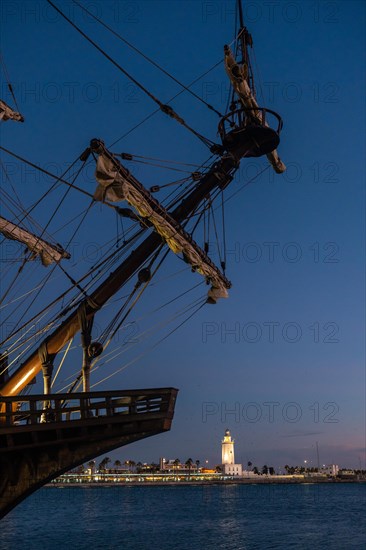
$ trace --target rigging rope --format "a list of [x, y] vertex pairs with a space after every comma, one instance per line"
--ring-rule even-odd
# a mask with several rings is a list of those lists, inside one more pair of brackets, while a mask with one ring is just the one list
[[[153, 117], [156, 113], [160, 112], [160, 108], [155, 110], [148, 115], [141, 121], [134, 126], [115, 141], [109, 145], [109, 149], [115, 145], [120, 141], [126, 137], [136, 129], [146, 122], [148, 120]], [[193, 86], [196, 83], [222, 63], [222, 59], [221, 59], [209, 69], [191, 82], [188, 86], [189, 87]], [[185, 91], [183, 90], [175, 94], [169, 101], [168, 99], [167, 104], [171, 103], [175, 99], [181, 95]]]
[[224, 274], [226, 274], [225, 273], [227, 258], [226, 233], [225, 214], [225, 205], [224, 194], [224, 190], [221, 190], [221, 203], [222, 223], [223, 243], [223, 259], [222, 266]]
[[[170, 336], [177, 330], [197, 313], [205, 304], [207, 300], [205, 296], [202, 303], [200, 303], [197, 309], [192, 313], [176, 327], [171, 331], [152, 346], [133, 359], [128, 363], [107, 376], [101, 380], [100, 380], [92, 385], [91, 388], [93, 388], [106, 381], [120, 372], [124, 370], [130, 366], [135, 363], [154, 349], [162, 342]], [[115, 358], [114, 356], [110, 361]]]
[[51, 388], [52, 388], [56, 380], [68, 353], [72, 344], [73, 340], [73, 338], [71, 338], [65, 351], [59, 366], [54, 376], [51, 384]]
[[[37, 298], [54, 271], [57, 265], [59, 265], [60, 269], [64, 272], [71, 281], [71, 282], [76, 283], [67, 273], [58, 261], [45, 279], [43, 284], [33, 299], [28, 307], [23, 314], [23, 318], [24, 317]], [[37, 242], [39, 242], [39, 240], [42, 236], [51, 222], [60, 206], [74, 184], [84, 165], [85, 165], [85, 160], [81, 168], [77, 172], [72, 182], [59, 203], [56, 209], [50, 218], [48, 222], [43, 230], [41, 235], [38, 237]], [[27, 260], [32, 257], [31, 253], [28, 258], [26, 258], [12, 283], [0, 303], [2, 303], [5, 298], [10, 290], [13, 286], [23, 268]], [[89, 206], [86, 212], [70, 240], [66, 248], [69, 246], [76, 233], [80, 227], [86, 216], [91, 206], [92, 202]], [[43, 198], [55, 188], [57, 180], [53, 185], [32, 207], [29, 212], [33, 210], [37, 204], [39, 204]], [[78, 159], [76, 159], [68, 169], [64, 173], [63, 175], [74, 166]], [[16, 328], [20, 321], [13, 327]], [[77, 288], [82, 291], [81, 287]]]
[[[101, 340], [104, 345], [104, 350], [108, 346], [113, 338], [127, 318], [131, 312], [133, 308], [141, 297], [144, 292], [155, 274], [162, 264], [169, 252], [169, 249], [164, 255], [162, 259], [157, 266], [152, 274], [150, 273], [149, 279], [144, 283], [142, 288], [133, 302], [125, 314], [122, 318], [118, 323], [109, 337], [108, 341], [104, 342], [105, 335], [104, 334], [107, 330], [109, 333], [112, 329], [118, 318], [127, 306], [129, 302], [137, 291], [141, 284], [139, 280], [135, 285], [130, 295], [110, 324], [104, 332]], [[146, 268], [139, 269], [139, 273], [144, 269], [150, 270], [154, 262], [157, 258], [161, 251], [164, 245], [162, 244], [154, 254]]]
[[[24, 317], [27, 313], [44, 288], [47, 283], [58, 265], [61, 269], [68, 277], [72, 282], [74, 282], [72, 278], [68, 275], [60, 264], [60, 262], [56, 262], [46, 277], [44, 278], [42, 286], [41, 286], [31, 302], [26, 309], [22, 316]], [[88, 213], [91, 205], [90, 204], [84, 216], [74, 232], [66, 246], [66, 249], [70, 245], [85, 218], [87, 213]], [[13, 330], [17, 328], [20, 320], [19, 319]], [[79, 291], [81, 289], [78, 287]]]
[[24, 211], [25, 211], [24, 207], [23, 207], [19, 196], [14, 186], [6, 168], [4, 164], [0, 158], [0, 164], [3, 171], [6, 179], [9, 183], [14, 194], [18, 202], [18, 204], [5, 190], [1, 189], [1, 191], [8, 199], [12, 204], [14, 206]]
[[224, 116], [211, 105], [206, 101], [182, 83], [161, 66], [124, 38], [118, 33], [108, 25], [96, 16], [85, 7], [75, 0], [71, 1], [96, 21], [100, 23], [104, 28], [108, 29], [111, 33], [153, 65], [161, 71], [175, 82], [194, 97], [214, 112], [221, 118]]
[[203, 136], [191, 127], [176, 113], [172, 107], [167, 104], [162, 103], [160, 100], [130, 74], [108, 54], [93, 40], [85, 33], [69, 18], [50, 0], [46, 0], [62, 17], [90, 43], [105, 57], [126, 76], [149, 97], [157, 104], [162, 112], [178, 122], [197, 137], [201, 141], [209, 148], [215, 144]]
[[216, 240], [216, 244], [217, 246], [220, 264], [222, 267], [223, 262], [222, 255], [221, 257], [221, 252], [219, 243], [218, 234], [215, 217], [213, 208], [212, 207], [212, 203], [210, 200], [210, 209], [212, 212], [212, 216], [214, 232]]
[[[96, 283], [97, 279], [102, 276], [102, 271], [99, 267], [104, 266], [104, 271], [110, 269], [110, 263], [111, 261], [115, 262], [120, 259], [119, 253], [124, 249], [126, 253], [145, 230], [141, 229], [127, 241], [117, 250], [114, 249], [107, 257], [101, 259], [99, 263], [88, 271], [84, 276], [79, 279], [78, 284], [88, 277], [95, 271], [99, 270], [96, 277], [86, 286], [87, 291], [91, 285]], [[44, 317], [48, 310], [65, 297], [69, 292], [75, 288], [76, 284], [73, 285], [42, 310], [16, 330], [13, 329], [12, 333], [0, 344], [3, 345], [7, 342], [19, 332], [24, 330], [29, 324], [39, 318], [39, 320]], [[75, 297], [71, 301], [67, 307], [66, 307], [55, 317], [51, 323], [49, 321], [45, 328], [41, 328], [36, 334], [31, 336], [23, 342], [15, 350], [25, 344], [28, 340], [33, 338], [39, 334], [41, 334], [48, 330], [61, 318], [69, 311], [75, 301], [79, 297]], [[22, 336], [11, 345], [9, 349], [13, 349], [17, 342], [23, 338], [32, 327], [32, 325]], [[32, 292], [43, 286], [43, 283], [31, 291]], [[130, 227], [129, 231], [133, 229]]]
[[15, 95], [12, 85], [10, 81], [9, 75], [6, 67], [4, 59], [2, 54], [0, 52], [0, 62], [2, 66], [4, 72], [5, 80], [6, 78], [8, 88], [12, 96], [16, 107], [18, 111], [20, 111]]
[[[139, 341], [130, 342], [130, 345], [123, 344], [107, 353], [100, 356], [93, 361], [91, 368], [94, 372], [120, 355], [125, 353], [137, 345], [141, 343], [142, 339], [146, 339], [175, 320], [189, 311], [197, 305], [197, 303], [202, 301], [202, 297], [200, 297], [187, 306], [185, 306], [177, 313], [165, 320], [157, 323], [139, 334]], [[163, 305], [138, 318], [125, 326], [127, 327], [149, 317], [176, 300], [200, 286], [204, 284], [201, 280], [200, 282]], [[73, 382], [71, 388], [68, 384], [57, 391], [62, 392], [69, 387], [69, 391], [71, 391], [81, 382], [81, 375], [75, 372], [64, 380], [65, 382], [75, 376], [77, 377]], [[148, 352], [144, 352], [142, 355], [146, 354]], [[110, 358], [106, 360], [107, 357], [111, 357]], [[133, 359], [132, 363], [136, 361]]]
[[[202, 163], [201, 165], [197, 164], [183, 162], [179, 161], [175, 161], [168, 159], [162, 159], [155, 157], [150, 157], [139, 155], [123, 152], [125, 153], [115, 153], [116, 156], [120, 155], [123, 159], [128, 160], [134, 160], [135, 158], [139, 158], [141, 159], [157, 161], [169, 164], [173, 164], [183, 166], [188, 166], [196, 168], [202, 168]], [[205, 166], [205, 168], [210, 168], [210, 166]], [[127, 157], [131, 157], [132, 158], [127, 158]]]
[[[45, 195], [40, 198], [32, 207], [32, 210], [42, 199], [43, 201], [44, 196], [52, 190], [58, 182], [62, 183], [72, 188], [93, 199], [94, 198], [92, 194], [77, 186], [63, 179], [63, 175], [65, 175], [74, 165], [79, 159], [79, 156], [67, 169], [61, 176], [57, 176], [49, 171], [44, 169], [32, 162], [24, 158], [9, 150], [2, 146], [0, 146], [0, 150], [2, 150], [11, 156], [47, 175], [56, 180], [53, 186], [47, 191]], [[105, 205], [114, 209], [119, 208], [107, 202], [103, 202]]]
[[23, 270], [23, 269], [29, 258], [30, 256], [31, 258], [31, 254], [28, 254], [28, 258], [26, 255], [23, 261], [16, 274], [11, 283], [5, 292], [5, 294], [1, 297], [0, 301], [0, 305], [2, 304], [6, 297], [9, 293], [18, 279], [18, 278]]
[[[132, 158], [126, 158], [126, 153], [111, 153], [115, 156], [119, 156], [122, 159], [141, 164], [143, 164], [154, 167], [163, 168], [166, 170], [168, 170], [190, 174], [192, 174], [192, 170], [186, 170], [168, 166], [163, 165], [136, 159], [137, 155], [131, 156], [133, 155], [128, 155]], [[142, 159], [146, 157], [140, 157]], [[167, 162], [169, 161], [164, 161]]]

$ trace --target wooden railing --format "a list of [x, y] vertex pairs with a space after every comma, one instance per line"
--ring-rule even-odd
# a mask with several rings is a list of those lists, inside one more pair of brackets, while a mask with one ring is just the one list
[[103, 417], [112, 417], [116, 415], [124, 415], [174, 412], [175, 399], [178, 391], [173, 388], [162, 388], [160, 389], [151, 389], [79, 393], [19, 396], [0, 396], [0, 429], [5, 426], [30, 425], [45, 423], [82, 420]]

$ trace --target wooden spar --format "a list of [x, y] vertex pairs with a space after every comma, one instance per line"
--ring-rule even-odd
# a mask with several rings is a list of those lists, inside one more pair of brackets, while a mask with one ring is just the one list
[[0, 120], [6, 121], [8, 120], [12, 120], [20, 122], [24, 122], [24, 117], [19, 113], [15, 111], [10, 107], [4, 101], [0, 99]]
[[184, 229], [166, 210], [143, 186], [138, 180], [131, 175], [127, 169], [121, 170], [125, 168], [102, 146], [97, 162], [96, 177], [99, 184], [93, 196], [101, 201], [105, 198], [115, 201], [125, 200], [142, 218], [148, 219], [149, 223], [164, 240], [170, 249], [175, 253], [183, 254], [185, 261], [191, 265], [193, 269], [202, 275], [211, 283], [213, 294], [222, 297], [228, 297], [227, 291], [231, 286], [230, 282]]
[[[221, 157], [202, 178], [188, 197], [181, 202], [170, 215], [178, 222], [183, 222], [216, 187], [224, 188], [232, 181], [234, 172], [238, 169], [240, 160], [245, 154], [245, 145], [241, 139], [234, 145], [230, 153]], [[84, 300], [85, 305], [86, 317], [90, 318], [114, 295], [157, 249], [162, 244], [162, 238], [155, 231], [146, 238], [92, 294], [89, 298]], [[0, 394], [6, 396], [17, 395], [40, 371], [42, 367], [38, 352], [36, 349], [9, 378], [0, 389]], [[77, 310], [69, 315], [65, 321], [48, 336], [40, 345], [45, 344], [49, 355], [56, 355], [63, 347], [80, 329], [80, 325]], [[98, 148], [96, 144], [100, 144], [99, 140], [92, 140], [91, 144], [94, 150]], [[248, 150], [251, 146], [250, 139], [247, 144]]]
[[54, 262], [59, 262], [64, 258], [69, 259], [71, 255], [57, 245], [53, 245], [39, 237], [20, 227], [6, 219], [0, 216], [0, 231], [5, 237], [25, 244], [32, 253], [34, 255], [40, 256], [43, 265], [47, 266]]

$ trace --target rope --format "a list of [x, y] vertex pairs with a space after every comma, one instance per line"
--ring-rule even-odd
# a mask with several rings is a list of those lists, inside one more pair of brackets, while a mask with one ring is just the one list
[[18, 202], [18, 205], [11, 196], [6, 193], [5, 190], [1, 189], [1, 190], [8, 198], [10, 202], [11, 202], [19, 208], [23, 210], [23, 212], [25, 211], [24, 207], [23, 207], [19, 196], [14, 186], [5, 166], [4, 165], [1, 159], [0, 160], [0, 164], [5, 176], [8, 181], [15, 196]]
[[[101, 357], [98, 357], [93, 363], [91, 367], [94, 372], [120, 355], [125, 353], [135, 346], [141, 343], [141, 338], [146, 340], [148, 337], [156, 332], [193, 308], [203, 298], [200, 298], [189, 305], [184, 307], [180, 312], [176, 313], [167, 320], [160, 322], [140, 333], [138, 342], [134, 342], [129, 345], [123, 344], [120, 346], [103, 355], [104, 362], [100, 362]], [[174, 299], [145, 315], [136, 319], [136, 323], [148, 317], [153, 313], [155, 313], [173, 301], [193, 290], [198, 286], [203, 285], [202, 281], [197, 285], [195, 285]], [[72, 384], [72, 388], [74, 388], [82, 377], [75, 372], [65, 379], [65, 381], [77, 375], [77, 377]], [[63, 392], [67, 387], [66, 385], [58, 391]], [[114, 354], [116, 354], [107, 360], [104, 359]], [[129, 363], [135, 362], [138, 358]], [[116, 353], [118, 349], [122, 350]], [[140, 356], [144, 356], [145, 352]], [[122, 370], [128, 366], [127, 364]], [[112, 373], [113, 376], [116, 373]]]
[[56, 380], [64, 362], [72, 344], [73, 340], [73, 337], [69, 342], [67, 347], [65, 351], [59, 366], [53, 378], [53, 380], [51, 384], [51, 388], [52, 388]]
[[[131, 365], [135, 363], [154, 349], [162, 342], [170, 336], [197, 313], [206, 303], [206, 297], [204, 302], [200, 304], [198, 308], [182, 322], [170, 332], [152, 346], [133, 359], [128, 363], [94, 384], [91, 387], [93, 388], [106, 381], [120, 372], [127, 368]], [[109, 361], [115, 358], [115, 357], [109, 360]]]
[[218, 234], [215, 217], [214, 212], [214, 211], [212, 208], [212, 203], [210, 203], [210, 208], [212, 211], [212, 216], [214, 231], [218, 252], [220, 264], [222, 265], [223, 261], [221, 256], [221, 252], [219, 244]]
[[[94, 198], [92, 194], [73, 184], [63, 179], [63, 175], [65, 175], [74, 165], [79, 159], [79, 157], [69, 166], [62, 176], [58, 176], [46, 170], [11, 151], [0, 145], [0, 150], [2, 150], [11, 156], [47, 175], [56, 180], [55, 184], [47, 191], [45, 195], [40, 198], [31, 209], [33, 210], [36, 205], [51, 191], [58, 182], [62, 183], [72, 188], [93, 199]], [[103, 203], [110, 207], [115, 208], [116, 207], [108, 203]]]
[[12, 96], [16, 107], [19, 113], [20, 110], [14, 93], [13, 88], [11, 84], [8, 72], [6, 67], [5, 62], [1, 53], [0, 54], [0, 62], [2, 66], [4, 72], [5, 78], [7, 82], [8, 88]]
[[[29, 326], [27, 330], [15, 341], [8, 347], [8, 351], [12, 352], [16, 351], [26, 344], [28, 341], [33, 340], [37, 337], [45, 333], [54, 323], [49, 323], [44, 327], [32, 333], [29, 337], [25, 339], [25, 337], [31, 330], [37, 326], [35, 322], [33, 325]], [[47, 313], [47, 308], [39, 318], [40, 321]], [[21, 339], [21, 343], [17, 346], [16, 345]]]
[[[108, 346], [113, 338], [127, 318], [138, 301], [146, 289], [153, 277], [161, 266], [163, 262], [169, 253], [169, 249], [163, 257], [157, 266], [149, 279], [143, 286], [141, 290], [127, 311], [113, 331], [108, 340], [104, 346], [104, 350]], [[115, 317], [112, 324], [108, 330], [108, 332], [112, 328], [118, 317], [124, 310], [138, 289], [140, 285], [139, 281], [135, 286], [133, 290], [123, 306]], [[156, 252], [148, 265], [147, 269], [150, 269], [160, 253], [164, 245], [161, 245]]]
[[[119, 153], [115, 154], [111, 153], [115, 156], [118, 156], [122, 158], [122, 160], [126, 160], [137, 163], [142, 164], [143, 164], [154, 167], [163, 168], [166, 170], [168, 170], [190, 174], [192, 174], [192, 170], [186, 170], [173, 167], [166, 166], [162, 164], [160, 164], [134, 159], [131, 154], [131, 158], [126, 159], [124, 155], [126, 154], [124, 153]], [[136, 157], [136, 155], [133, 156]], [[140, 157], [143, 158], [145, 157]]]
[[22, 271], [23, 271], [25, 265], [31, 255], [28, 255], [28, 257], [25, 257], [23, 261], [11, 283], [7, 289], [5, 293], [2, 297], [0, 301], [0, 305], [2, 304], [6, 297], [9, 293], [13, 287]]
[[207, 299], [205, 296], [204, 300], [195, 311], [184, 320], [164, 337], [158, 341], [154, 347], [156, 347], [170, 336], [175, 332], [189, 320], [207, 303]]
[[[204, 165], [195, 164], [191, 163], [187, 163], [179, 161], [175, 161], [168, 159], [163, 159], [155, 157], [150, 157], [139, 155], [127, 153], [123, 152], [125, 153], [111, 153], [116, 156], [120, 155], [123, 159], [128, 160], [133, 160], [137, 158], [148, 160], [152, 160], [161, 162], [169, 164], [173, 164], [177, 165], [186, 166], [197, 168], [200, 168]], [[208, 166], [204, 168], [211, 168]], [[131, 157], [132, 158], [127, 158], [127, 157]]]
[[254, 176], [245, 184], [236, 191], [230, 195], [230, 196], [225, 199], [224, 204], [225, 204], [230, 200], [244, 189], [250, 185], [255, 179], [261, 175], [272, 166], [269, 164], [263, 168], [259, 173]]
[[[57, 263], [55, 263], [55, 264], [50, 272], [45, 278], [42, 285], [39, 289], [37, 293], [31, 302], [28, 306], [23, 314], [23, 318], [25, 316], [41, 292], [45, 287], [46, 283], [47, 283], [54, 272], [57, 266], [59, 266], [63, 272], [63, 273], [67, 275], [70, 280], [73, 281], [73, 280], [65, 271], [61, 266], [59, 262]], [[83, 218], [74, 232], [66, 246], [66, 249], [70, 245], [86, 216], [89, 210], [91, 205], [90, 205], [85, 214]], [[13, 333], [19, 323], [19, 320], [18, 322], [13, 329]], [[77, 288], [83, 292], [85, 292], [79, 287]]]
[[226, 234], [225, 214], [224, 201], [224, 192], [225, 191], [221, 190], [221, 201], [222, 219], [222, 223], [223, 243], [223, 260], [222, 267], [225, 275], [226, 262], [227, 260], [227, 255]]
[[[82, 169], [85, 163], [85, 160], [83, 164], [76, 174], [71, 184], [71, 187], [68, 188], [60, 202], [47, 223], [41, 234], [37, 239], [36, 243], [38, 243], [42, 237], [43, 233], [44, 233], [59, 209], [70, 190], [76, 180]], [[7, 291], [0, 303], [2, 303], [8, 293], [14, 284], [23, 268], [24, 268], [25, 263], [32, 257], [31, 253], [24, 261], [9, 289]], [[58, 264], [61, 269], [69, 278], [73, 282], [75, 282], [66, 272], [61, 265], [59, 261], [54, 267], [50, 273], [44, 284], [46, 283], [48, 279], [52, 274], [56, 266]], [[91, 204], [87, 210], [75, 232], [73, 236], [67, 245], [68, 247], [85, 218], [91, 206]], [[43, 287], [42, 286], [31, 303], [27, 309], [24, 314], [25, 315], [36, 298], [37, 298]], [[53, 189], [57, 182], [46, 192], [46, 194], [35, 204], [37, 204]], [[68, 170], [77, 162], [75, 161], [67, 170]], [[34, 204], [30, 211], [36, 206]], [[77, 287], [82, 291], [81, 287]]]
[[135, 51], [150, 63], [183, 88], [183, 90], [189, 93], [218, 115], [221, 119], [224, 116], [211, 105], [182, 83], [176, 78], [166, 70], [136, 47], [124, 38], [99, 18], [92, 13], [78, 2], [75, 0], [71, 0], [75, 4], [95, 20], [100, 23], [103, 27], [107, 29], [115, 36], [128, 46]]
[[176, 113], [172, 107], [167, 104], [164, 104], [156, 97], [144, 86], [139, 82], [108, 54], [93, 40], [87, 35], [50, 0], [46, 0], [48, 4], [49, 4], [74, 28], [105, 57], [149, 97], [157, 104], [162, 112], [177, 121], [204, 143], [209, 149], [214, 143], [200, 134], [191, 127]]
[[[123, 139], [143, 124], [153, 116], [161, 110], [157, 109], [148, 115], [141, 121], [134, 126], [111, 144], [109, 146], [110, 148]], [[191, 82], [188, 86], [189, 87], [193, 86], [196, 83], [222, 63], [221, 59], [209, 69]], [[175, 95], [167, 102], [168, 104], [181, 95], [183, 92], [182, 90]]]
[[[36, 244], [37, 245], [40, 240], [47, 229], [54, 218], [57, 212], [66, 198], [71, 189], [82, 170], [85, 164], [85, 160], [82, 165], [76, 173], [76, 174], [71, 183], [71, 187], [70, 187], [65, 191], [64, 195], [60, 201], [59, 200], [58, 204], [56, 208], [49, 219], [41, 234], [37, 239]], [[89, 210], [91, 205], [90, 205], [87, 210], [78, 227], [80, 227], [81, 224]], [[59, 263], [59, 264], [61, 268], [61, 264]], [[63, 268], [62, 269], [64, 272]]]

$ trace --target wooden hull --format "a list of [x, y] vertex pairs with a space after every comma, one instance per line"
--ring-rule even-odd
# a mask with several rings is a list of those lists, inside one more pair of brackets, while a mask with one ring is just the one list
[[[177, 391], [173, 388], [137, 390], [118, 392], [95, 392], [88, 394], [72, 394], [72, 405], [62, 400], [64, 396], [60, 394], [49, 396], [53, 412], [58, 408], [55, 404], [62, 404], [62, 414], [55, 413], [51, 421], [43, 422], [42, 401], [43, 396], [33, 396], [23, 399], [32, 406], [18, 414], [19, 420], [11, 425], [10, 421], [14, 421], [14, 412], [8, 403], [9, 424], [0, 423], [0, 517], [4, 516], [29, 495], [59, 475], [102, 454], [141, 439], [169, 430], [172, 422]], [[84, 405], [78, 407], [73, 404], [82, 400]], [[34, 408], [35, 403], [41, 406]], [[33, 405], [33, 413], [29, 413]], [[49, 419], [52, 411], [48, 411]]]

